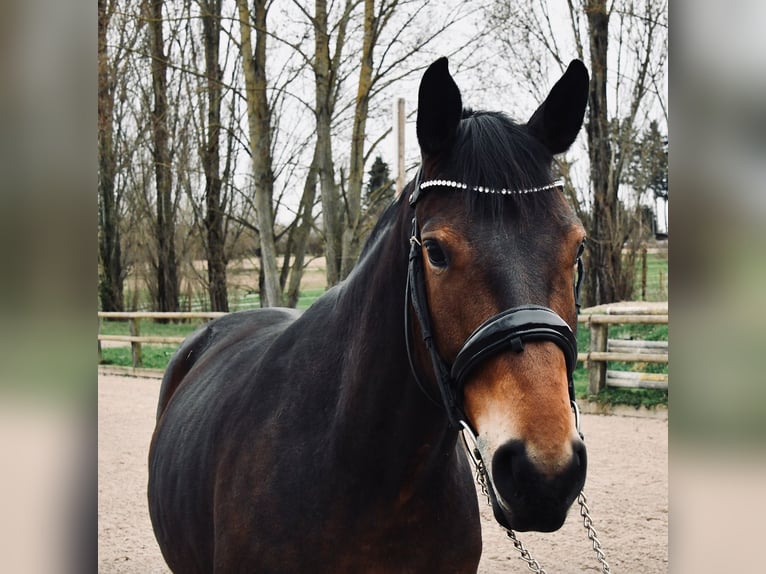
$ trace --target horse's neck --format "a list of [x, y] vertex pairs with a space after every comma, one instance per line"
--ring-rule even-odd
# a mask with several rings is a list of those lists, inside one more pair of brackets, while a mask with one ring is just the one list
[[[431, 472], [443, 472], [443, 466], [451, 462], [457, 433], [449, 430], [444, 412], [426, 397], [415, 381], [408, 361], [405, 340], [405, 288], [407, 279], [409, 218], [407, 213], [398, 212], [398, 217], [385, 232], [379, 234], [345, 284], [339, 302], [346, 307], [344, 314], [348, 319], [346, 362], [342, 369], [340, 418], [347, 426], [345, 433], [358, 456], [369, 456], [401, 465], [402, 480], [426, 479], [413, 475]], [[366, 437], [366, 446], [361, 443], [362, 437]], [[389, 471], [396, 473], [396, 469], [389, 467]]]
[[399, 387], [409, 375], [404, 338], [404, 311], [407, 268], [406, 234], [402, 229], [402, 213], [398, 212], [395, 220], [390, 221], [388, 227], [378, 232], [375, 239], [365, 249], [364, 254], [342, 287], [339, 303], [343, 310], [341, 314], [347, 322], [344, 329], [347, 348], [344, 385], [363, 386], [369, 392], [374, 392], [374, 386], [369, 382], [387, 380]]

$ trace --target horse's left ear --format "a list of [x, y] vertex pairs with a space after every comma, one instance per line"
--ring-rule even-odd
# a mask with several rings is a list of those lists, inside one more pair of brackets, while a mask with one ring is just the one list
[[460, 92], [449, 72], [447, 58], [442, 57], [430, 65], [424, 74], [419, 87], [417, 120], [416, 125], [417, 136], [423, 157], [433, 156], [450, 148], [455, 138], [457, 130], [462, 114], [462, 100]]
[[534, 113], [527, 123], [527, 127], [531, 134], [544, 143], [551, 153], [555, 155], [566, 151], [574, 141], [582, 125], [588, 98], [589, 82], [589, 74], [584, 64], [579, 60], [573, 60], [563, 75], [553, 87], [545, 100]]

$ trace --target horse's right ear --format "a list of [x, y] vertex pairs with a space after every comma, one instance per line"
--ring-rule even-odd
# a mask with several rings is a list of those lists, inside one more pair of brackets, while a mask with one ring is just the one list
[[431, 64], [424, 74], [419, 87], [417, 120], [416, 124], [417, 136], [423, 157], [433, 156], [448, 149], [453, 143], [462, 114], [462, 101], [460, 92], [449, 72], [447, 58], [443, 57]]
[[546, 99], [539, 107], [528, 121], [527, 126], [530, 133], [545, 144], [553, 155], [565, 152], [574, 141], [582, 125], [588, 98], [589, 82], [589, 76], [586, 66], [579, 60], [573, 60], [563, 75], [554, 85]]

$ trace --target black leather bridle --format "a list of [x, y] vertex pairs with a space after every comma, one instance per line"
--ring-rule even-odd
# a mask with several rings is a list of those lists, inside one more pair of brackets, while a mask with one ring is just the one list
[[[577, 429], [579, 434], [579, 412], [575, 400], [573, 374], [577, 360], [577, 340], [570, 326], [550, 308], [534, 305], [525, 305], [503, 311], [485, 321], [467, 339], [450, 367], [442, 358], [436, 348], [426, 294], [420, 233], [417, 217], [413, 215], [405, 303], [405, 336], [408, 356], [412, 372], [422, 391], [435, 403], [439, 403], [419, 376], [414, 362], [411, 335], [410, 306], [414, 314], [425, 346], [431, 361], [441, 399], [451, 427], [460, 430], [466, 427], [476, 434], [463, 408], [463, 391], [466, 380], [472, 371], [479, 363], [500, 352], [510, 350], [521, 353], [526, 342], [539, 341], [552, 341], [564, 352], [567, 371], [569, 396], [575, 415]], [[580, 303], [579, 294], [583, 268], [581, 257], [577, 256], [577, 277], [574, 287], [576, 305], [579, 313]], [[419, 195], [414, 192], [409, 202], [414, 207]], [[416, 183], [415, 192], [422, 190], [421, 184]]]

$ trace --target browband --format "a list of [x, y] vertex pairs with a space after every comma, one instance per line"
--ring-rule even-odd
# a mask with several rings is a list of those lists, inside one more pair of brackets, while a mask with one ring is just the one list
[[430, 188], [435, 187], [443, 187], [461, 190], [473, 191], [479, 193], [503, 195], [521, 195], [539, 192], [551, 189], [560, 188], [564, 186], [563, 180], [559, 179], [546, 185], [521, 189], [510, 189], [502, 188], [498, 189], [484, 186], [469, 185], [465, 183], [452, 180], [439, 179], [429, 180], [421, 182], [419, 180], [420, 173], [419, 172], [415, 187], [409, 198], [409, 204], [413, 207], [419, 198], [421, 193]]

